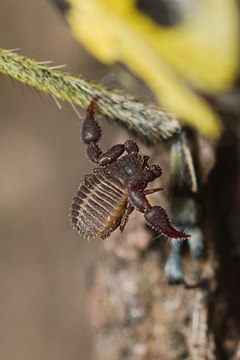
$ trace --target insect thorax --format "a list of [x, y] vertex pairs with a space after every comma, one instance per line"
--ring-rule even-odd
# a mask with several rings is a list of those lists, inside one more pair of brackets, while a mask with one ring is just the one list
[[142, 170], [143, 159], [141, 155], [137, 154], [130, 154], [123, 156], [120, 158], [114, 163], [105, 169], [105, 173], [106, 171], [113, 179], [114, 182], [117, 178], [120, 182], [126, 186], [133, 175], [137, 172]]

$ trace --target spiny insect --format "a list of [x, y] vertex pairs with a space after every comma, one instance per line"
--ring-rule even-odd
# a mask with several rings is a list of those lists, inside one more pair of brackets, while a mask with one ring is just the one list
[[[165, 210], [159, 206], [151, 206], [147, 199], [147, 195], [163, 190], [160, 188], [146, 189], [148, 183], [161, 176], [162, 172], [158, 165], [148, 165], [149, 156], [140, 155], [138, 146], [133, 140], [128, 140], [123, 144], [117, 144], [113, 146], [104, 153], [97, 144], [101, 137], [101, 130], [99, 125], [94, 116], [97, 106], [97, 102], [94, 98], [90, 103], [86, 111], [86, 115], [82, 125], [82, 140], [87, 146], [87, 155], [91, 161], [100, 167], [94, 169], [93, 173], [84, 177], [72, 201], [71, 212], [71, 221], [75, 229], [81, 234], [89, 239], [97, 237], [104, 239], [110, 235], [118, 226], [122, 232], [129, 218], [129, 216], [134, 209], [144, 213], [145, 220], [150, 227], [171, 238], [187, 238], [189, 235], [183, 232], [178, 231], [171, 225], [167, 214]], [[122, 154], [126, 151], [126, 155]]]

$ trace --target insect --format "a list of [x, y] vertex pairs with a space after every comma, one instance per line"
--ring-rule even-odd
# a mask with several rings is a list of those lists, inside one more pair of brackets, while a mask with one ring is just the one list
[[189, 235], [176, 229], [171, 225], [166, 211], [161, 206], [151, 206], [147, 198], [147, 195], [163, 190], [160, 188], [146, 189], [148, 183], [160, 177], [162, 173], [160, 166], [148, 164], [149, 157], [140, 154], [138, 146], [134, 141], [128, 140], [123, 144], [116, 144], [103, 153], [97, 143], [101, 137], [101, 130], [99, 125], [95, 118], [95, 114], [97, 106], [97, 102], [94, 98], [90, 103], [86, 111], [86, 115], [82, 125], [82, 129], [81, 134], [83, 142], [87, 145], [87, 155], [92, 162], [99, 167], [94, 169], [93, 173], [84, 177], [72, 201], [71, 212], [71, 221], [75, 229], [85, 237], [89, 239], [97, 237], [105, 240], [118, 226], [122, 232], [131, 213], [135, 209], [143, 213], [147, 224], [155, 230], [172, 238], [187, 238]]

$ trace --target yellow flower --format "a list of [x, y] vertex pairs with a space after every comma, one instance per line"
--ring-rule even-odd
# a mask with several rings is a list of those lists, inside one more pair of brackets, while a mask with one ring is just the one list
[[[178, 115], [180, 119], [201, 131], [205, 136], [216, 137], [219, 133], [221, 127], [219, 117], [200, 94], [215, 95], [228, 89], [235, 79], [238, 69], [238, 34], [239, 28], [236, 1], [232, 0], [184, 0], [175, 4], [177, 14], [176, 23], [163, 25], [138, 5], [145, 1], [129, 0], [68, 0], [70, 6], [66, 12], [66, 16], [76, 38], [97, 58], [104, 63], [122, 62], [134, 73], [146, 83], [155, 94], [161, 106]], [[152, 0], [145, 0], [146, 4]]]

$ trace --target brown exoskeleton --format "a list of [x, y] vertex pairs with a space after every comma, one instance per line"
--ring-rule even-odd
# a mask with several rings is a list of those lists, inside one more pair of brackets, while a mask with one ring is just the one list
[[[176, 229], [171, 225], [167, 214], [165, 210], [159, 206], [151, 206], [146, 196], [155, 192], [162, 190], [161, 188], [150, 189], [146, 189], [148, 183], [161, 176], [162, 172], [158, 165], [148, 165], [149, 156], [140, 155], [138, 146], [133, 140], [128, 140], [123, 144], [118, 144], [113, 146], [104, 153], [102, 151], [97, 144], [101, 137], [101, 129], [94, 116], [97, 105], [97, 100], [92, 100], [87, 109], [85, 118], [82, 125], [82, 140], [87, 146], [87, 154], [90, 160], [101, 168], [94, 168], [94, 174], [86, 175], [83, 179], [72, 201], [71, 220], [75, 229], [85, 237], [90, 238], [99, 237], [103, 239], [107, 238], [118, 226], [122, 232], [131, 212], [135, 209], [143, 213], [147, 223], [150, 227], [171, 238], [187, 238], [189, 235]], [[126, 155], [122, 154], [126, 151]]]

